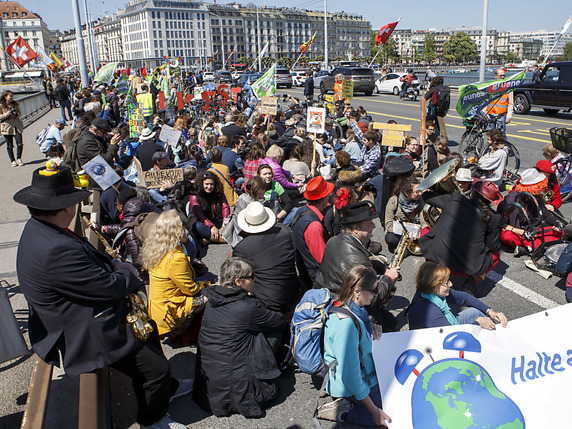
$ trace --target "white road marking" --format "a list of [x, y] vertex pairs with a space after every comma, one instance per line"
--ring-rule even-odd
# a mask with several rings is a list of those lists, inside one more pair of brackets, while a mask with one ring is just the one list
[[545, 309], [551, 309], [559, 306], [559, 304], [508, 278], [501, 275], [495, 271], [491, 271], [485, 276], [490, 280], [497, 284]]

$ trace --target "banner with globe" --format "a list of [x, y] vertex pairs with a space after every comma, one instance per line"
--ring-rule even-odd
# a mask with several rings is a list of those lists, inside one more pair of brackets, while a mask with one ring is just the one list
[[569, 427], [569, 419], [565, 409], [572, 382], [572, 339], [564, 327], [572, 326], [572, 303], [509, 322], [506, 329], [499, 326], [495, 331], [487, 331], [475, 325], [460, 325], [383, 334], [380, 340], [373, 342], [373, 354], [383, 402], [383, 410], [393, 419], [390, 428], [409, 429], [503, 428], [508, 429]]

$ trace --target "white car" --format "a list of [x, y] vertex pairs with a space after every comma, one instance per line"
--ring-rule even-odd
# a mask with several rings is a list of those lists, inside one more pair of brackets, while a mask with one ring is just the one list
[[389, 73], [379, 79], [375, 83], [375, 93], [391, 93], [397, 96], [400, 95], [403, 82], [400, 82], [400, 78], [407, 75], [405, 73]]
[[291, 73], [293, 86], [297, 86], [299, 87], [304, 86], [304, 83], [306, 79], [306, 72], [304, 71], [292, 71]]
[[203, 79], [205, 82], [210, 81], [214, 81], [215, 79], [215, 73], [213, 72], [204, 72], [203, 75]]
[[234, 81], [236, 82], [240, 77], [243, 73], [242, 71], [234, 71], [230, 73]]

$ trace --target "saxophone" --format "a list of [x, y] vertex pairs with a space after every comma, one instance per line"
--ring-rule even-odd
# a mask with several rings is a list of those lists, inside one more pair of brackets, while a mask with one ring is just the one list
[[[150, 323], [151, 319], [147, 310], [147, 298], [144, 292], [140, 291], [140, 292], [129, 294], [126, 298], [128, 312], [126, 316], [126, 319], [135, 337], [139, 340], [146, 341], [154, 330], [152, 324]], [[121, 260], [121, 256], [118, 250], [113, 248], [101, 234], [97, 230], [95, 226], [90, 220], [83, 216], [83, 220], [89, 227], [103, 244], [106, 253], [114, 259]]]
[[[405, 256], [406, 251], [410, 248], [414, 248], [416, 244], [416, 240], [411, 237], [405, 226], [401, 220], [399, 220], [403, 230], [400, 241], [397, 246], [389, 264], [389, 268], [394, 268], [401, 265], [401, 263]], [[400, 273], [395, 281], [400, 281], [403, 279]]]

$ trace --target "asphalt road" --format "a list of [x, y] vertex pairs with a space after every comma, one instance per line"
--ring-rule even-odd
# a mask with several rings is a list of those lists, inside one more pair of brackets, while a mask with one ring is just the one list
[[[10, 284], [11, 302], [22, 330], [26, 332], [26, 304], [18, 288], [15, 273], [15, 258], [16, 244], [24, 224], [28, 217], [26, 209], [12, 202], [12, 195], [19, 189], [29, 184], [32, 171], [42, 162], [42, 157], [32, 140], [47, 122], [51, 123], [60, 115], [55, 110], [25, 130], [24, 140], [26, 145], [24, 160], [29, 164], [16, 168], [10, 167], [5, 152], [0, 155], [0, 161], [5, 167], [0, 170], [2, 203], [0, 207], [0, 251], [3, 256], [0, 260], [0, 279], [6, 279]], [[282, 394], [269, 409], [265, 417], [260, 419], [247, 419], [237, 415], [226, 418], [216, 418], [201, 411], [188, 396], [176, 400], [169, 409], [175, 419], [196, 428], [313, 428], [312, 414], [317, 394], [308, 375], [297, 373], [287, 375], [280, 379]], [[479, 296], [487, 304], [504, 313], [511, 320], [564, 304], [564, 280], [553, 277], [546, 280], [524, 266], [525, 258], [516, 259], [511, 255], [503, 253], [501, 262], [481, 285]], [[548, 129], [554, 126], [572, 127], [572, 114], [559, 114], [554, 117], [547, 116], [541, 111], [533, 111], [530, 115], [516, 116], [508, 129], [508, 139], [519, 148], [522, 160], [521, 169], [534, 165], [541, 156], [541, 147], [550, 141]], [[26, 398], [33, 359], [24, 358], [20, 360], [0, 365], [0, 428], [10, 429], [19, 427]], [[392, 95], [375, 95], [371, 97], [356, 97], [351, 104], [362, 105], [378, 122], [394, 119], [401, 124], [411, 124], [414, 135], [419, 128], [419, 103], [403, 101]], [[47, 428], [77, 427], [76, 403], [77, 383], [66, 379], [56, 371], [53, 379]], [[138, 428], [134, 421], [134, 398], [128, 382], [121, 376], [115, 375], [112, 380], [113, 386], [112, 399], [116, 428]], [[397, 294], [390, 304], [390, 310], [399, 317], [400, 329], [408, 329], [403, 313], [414, 293], [414, 277], [423, 258], [409, 257], [402, 264], [403, 281], [399, 282]], [[174, 375], [179, 378], [193, 378], [195, 349], [165, 342], [164, 350], [172, 366]], [[217, 274], [220, 266], [230, 249], [228, 245], [212, 245], [205, 260], [212, 274]], [[452, 152], [464, 129], [460, 119], [452, 109], [446, 119]], [[378, 223], [373, 238], [384, 244], [383, 232]], [[562, 211], [567, 218], [572, 218], [572, 206], [565, 204]], [[324, 428], [353, 427], [349, 425], [333, 424], [322, 422]], [[280, 92], [301, 96], [302, 90], [298, 88]], [[453, 95], [452, 106], [457, 96]]]

